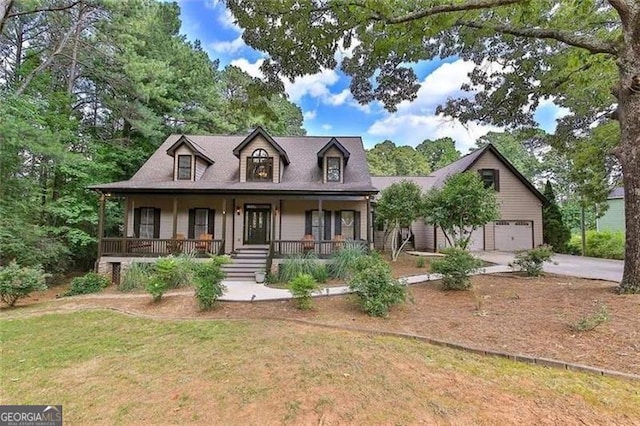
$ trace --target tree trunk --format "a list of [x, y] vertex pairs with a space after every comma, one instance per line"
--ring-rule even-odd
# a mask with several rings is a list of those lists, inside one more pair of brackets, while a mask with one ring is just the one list
[[636, 8], [634, 16], [630, 16], [627, 24], [623, 30], [624, 44], [620, 47], [621, 51], [618, 58], [618, 64], [620, 75], [620, 83], [618, 87], [618, 116], [621, 132], [621, 141], [615, 152], [621, 164], [624, 178], [626, 234], [624, 274], [618, 290], [622, 293], [640, 293], [640, 11]]
[[14, 1], [12, 0], [0, 0], [0, 33], [1, 35], [3, 29], [6, 22], [6, 18], [10, 11], [13, 5]]

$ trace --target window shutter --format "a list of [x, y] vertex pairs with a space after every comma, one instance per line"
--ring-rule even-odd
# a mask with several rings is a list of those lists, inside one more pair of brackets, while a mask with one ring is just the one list
[[312, 211], [308, 210], [305, 213], [305, 234], [310, 235], [313, 233], [312, 230]]
[[334, 235], [340, 235], [342, 234], [341, 223], [341, 211], [337, 211], [334, 214], [335, 216]]
[[190, 239], [194, 239], [195, 237], [194, 232], [195, 224], [195, 209], [189, 209], [188, 214], [188, 238]]
[[141, 208], [134, 208], [134, 222], [133, 226], [134, 236], [139, 239], [140, 233], [141, 211]]
[[159, 238], [160, 234], [161, 209], [159, 208], [154, 208], [154, 238]]
[[324, 225], [324, 239], [326, 240], [331, 239], [331, 211], [324, 211], [325, 218]]
[[499, 169], [494, 169], [494, 187], [497, 192], [501, 191], [500, 190], [500, 173]]
[[358, 239], [362, 238], [360, 236], [360, 223], [361, 219], [360, 218], [361, 212], [359, 211], [355, 211], [354, 216], [354, 239], [358, 240]]
[[208, 233], [213, 236], [212, 237], [213, 239], [214, 231], [214, 224], [215, 210], [213, 209], [208, 209]]

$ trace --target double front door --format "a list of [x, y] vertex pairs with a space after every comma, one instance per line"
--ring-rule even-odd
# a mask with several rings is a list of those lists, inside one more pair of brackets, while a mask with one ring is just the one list
[[271, 205], [245, 205], [245, 209], [244, 244], [264, 245], [269, 243], [271, 218]]

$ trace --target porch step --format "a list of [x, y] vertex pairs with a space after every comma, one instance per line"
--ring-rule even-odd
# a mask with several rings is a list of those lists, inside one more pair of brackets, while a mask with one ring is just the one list
[[231, 263], [222, 266], [222, 270], [226, 273], [227, 279], [248, 280], [255, 280], [254, 272], [259, 271], [265, 271], [268, 254], [268, 246], [250, 246], [248, 247], [238, 247], [231, 255]]

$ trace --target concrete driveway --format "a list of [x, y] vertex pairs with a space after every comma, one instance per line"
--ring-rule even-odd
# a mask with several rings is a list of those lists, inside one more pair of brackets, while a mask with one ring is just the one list
[[[555, 254], [553, 260], [557, 264], [544, 263], [544, 271], [557, 274], [593, 279], [598, 279], [616, 282], [620, 282], [622, 278], [624, 262], [617, 260], [594, 258], [560, 254]], [[514, 253], [495, 251], [475, 252], [474, 254], [486, 261], [499, 264], [506, 265], [514, 259]]]

